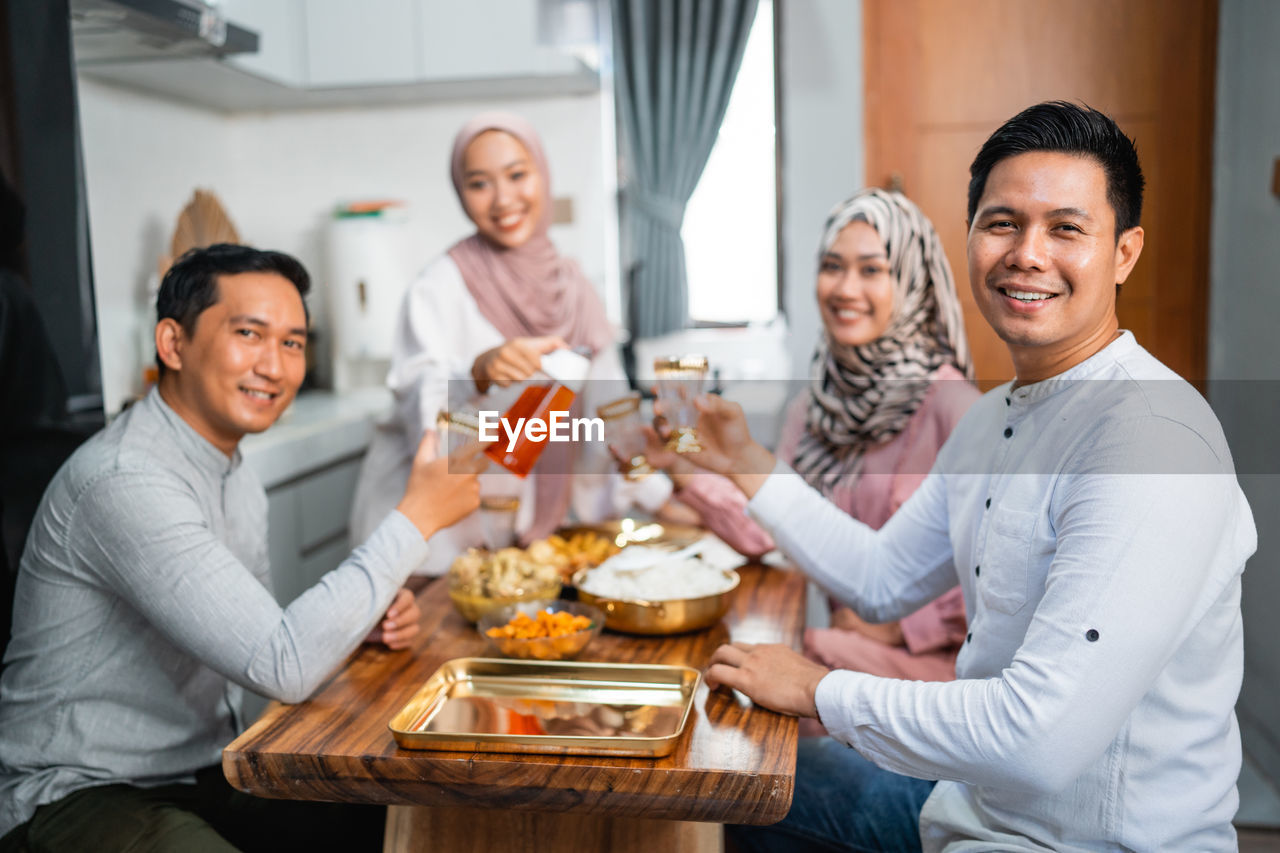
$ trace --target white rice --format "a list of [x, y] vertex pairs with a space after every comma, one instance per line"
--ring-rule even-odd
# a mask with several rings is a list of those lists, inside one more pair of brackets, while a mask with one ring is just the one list
[[[733, 578], [719, 568], [697, 557], [688, 557], [661, 563], [640, 571], [626, 570], [626, 562], [614, 562], [611, 558], [587, 573], [579, 587], [587, 593], [604, 598], [634, 601], [663, 601], [705, 597], [723, 592], [732, 586]], [[626, 551], [645, 547], [632, 545]]]

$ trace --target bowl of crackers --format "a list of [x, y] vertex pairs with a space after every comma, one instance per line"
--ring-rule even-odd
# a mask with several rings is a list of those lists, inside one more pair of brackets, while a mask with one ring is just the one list
[[511, 658], [554, 661], [571, 659], [577, 656], [604, 627], [604, 615], [598, 608], [581, 602], [557, 600], [537, 600], [517, 603], [493, 610], [478, 620], [477, 629], [486, 638], [497, 653]]
[[559, 596], [562, 586], [561, 575], [555, 566], [532, 559], [525, 549], [510, 547], [491, 553], [483, 549], [471, 548], [454, 560], [448, 575], [450, 597], [463, 617], [474, 622], [494, 610], [525, 601], [554, 599]]

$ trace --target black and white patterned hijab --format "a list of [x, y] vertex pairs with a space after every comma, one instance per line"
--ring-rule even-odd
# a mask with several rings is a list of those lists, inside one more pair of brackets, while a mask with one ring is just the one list
[[950, 268], [936, 230], [916, 205], [899, 193], [866, 188], [832, 209], [826, 224], [819, 258], [828, 251], [844, 228], [855, 220], [869, 223], [885, 243], [894, 292], [891, 320], [882, 337], [861, 346], [845, 346], [831, 340], [824, 327], [811, 364], [807, 428], [797, 447], [792, 467], [828, 497], [837, 484], [850, 485], [859, 477], [864, 450], [899, 435], [921, 404], [928, 389], [931, 375], [944, 364], [952, 364], [972, 380], [972, 368], [963, 326], [963, 316]]

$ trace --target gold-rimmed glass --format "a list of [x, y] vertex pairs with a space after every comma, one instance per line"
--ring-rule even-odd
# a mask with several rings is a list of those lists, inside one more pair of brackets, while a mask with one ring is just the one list
[[479, 413], [475, 409], [465, 408], [456, 408], [448, 410], [441, 410], [437, 413], [435, 426], [443, 446], [451, 452], [455, 445], [465, 442], [478, 440], [479, 434]]
[[596, 414], [604, 423], [605, 438], [623, 460], [623, 472], [626, 479], [632, 481], [643, 479], [654, 471], [644, 455], [646, 442], [641, 414], [641, 396], [639, 392], [631, 392], [624, 396], [597, 407]]
[[[491, 553], [517, 543], [516, 523], [523, 489], [522, 482], [513, 474], [498, 466], [491, 466], [478, 475], [480, 494], [479, 516], [485, 545]], [[437, 414], [436, 425], [446, 452], [451, 452], [462, 443], [476, 441], [479, 437], [479, 412], [469, 408], [456, 408], [447, 411], [443, 410]]]
[[709, 369], [709, 363], [706, 355], [667, 356], [656, 358], [654, 364], [657, 397], [661, 405], [662, 413], [671, 429], [667, 444], [668, 449], [678, 453], [694, 453], [702, 449], [696, 434], [697, 411], [693, 402], [696, 397], [703, 393]]

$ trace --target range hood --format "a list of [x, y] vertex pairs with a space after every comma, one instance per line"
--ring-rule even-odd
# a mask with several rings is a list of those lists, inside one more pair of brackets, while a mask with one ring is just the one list
[[85, 67], [149, 60], [215, 57], [236, 53], [253, 53], [258, 50], [259, 34], [227, 21], [219, 9], [194, 0], [70, 0], [70, 10], [76, 65]]

